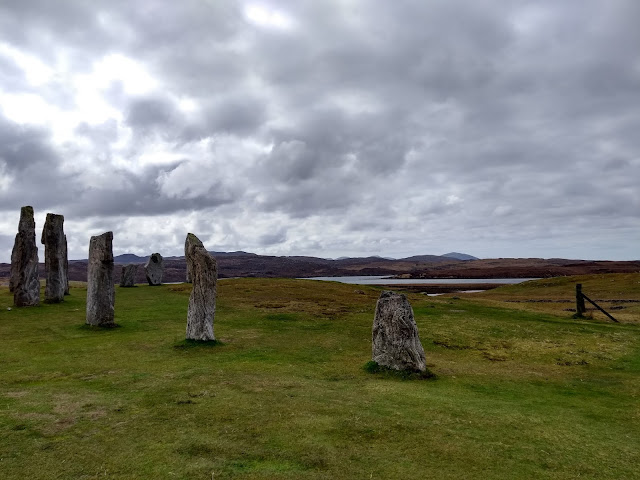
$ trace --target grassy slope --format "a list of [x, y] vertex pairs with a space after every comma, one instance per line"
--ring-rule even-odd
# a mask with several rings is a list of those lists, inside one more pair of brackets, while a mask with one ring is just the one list
[[[637, 470], [640, 448], [640, 325], [632, 319], [618, 326], [595, 319], [574, 321], [568, 312], [546, 312], [528, 308], [539, 304], [503, 303], [510, 296], [545, 295], [545, 290], [532, 285], [515, 292], [494, 291], [480, 297], [442, 297], [410, 296], [431, 369], [440, 376], [434, 381], [406, 381], [364, 373], [362, 366], [369, 359], [372, 316], [379, 289], [299, 280], [238, 279], [221, 281], [215, 331], [223, 346], [190, 348], [181, 342], [186, 324], [187, 284], [116, 290], [116, 320], [122, 327], [103, 331], [84, 327], [85, 290], [77, 287], [63, 304], [6, 311], [12, 302], [6, 288], [0, 289], [0, 470], [3, 478], [152, 478], [156, 479], [287, 478], [494, 478], [640, 478]], [[624, 298], [640, 298], [637, 275], [617, 284]]]
[[[550, 313], [566, 317], [568, 309], [575, 309], [575, 285], [581, 282], [583, 293], [613, 315], [617, 320], [627, 323], [640, 323], [640, 273], [633, 274], [617, 274], [587, 275], [568, 277], [558, 277], [512, 285], [474, 295], [474, 299], [492, 300], [501, 303], [506, 302], [510, 303], [510, 307]], [[585, 301], [588, 314], [592, 318], [608, 322], [607, 317], [589, 303]]]

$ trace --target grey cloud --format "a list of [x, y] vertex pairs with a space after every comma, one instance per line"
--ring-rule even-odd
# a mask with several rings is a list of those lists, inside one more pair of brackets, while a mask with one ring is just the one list
[[265, 168], [270, 175], [286, 182], [305, 180], [311, 178], [315, 170], [322, 167], [320, 164], [320, 159], [316, 153], [310, 150], [305, 143], [298, 140], [294, 140], [286, 142], [282, 142], [275, 146], [267, 158], [268, 167]]
[[118, 140], [119, 134], [118, 125], [115, 120], [111, 119], [101, 124], [95, 125], [90, 125], [85, 122], [82, 123], [76, 127], [75, 132], [78, 136], [86, 137], [99, 148], [103, 149], [107, 149]]
[[272, 233], [268, 233], [260, 236], [258, 240], [258, 244], [262, 246], [271, 246], [284, 243], [287, 238], [287, 234], [286, 230], [279, 230]]
[[208, 128], [215, 132], [246, 134], [255, 133], [265, 121], [267, 117], [266, 106], [264, 102], [258, 98], [247, 92], [242, 94], [219, 99], [221, 100], [208, 107]]
[[176, 212], [202, 209], [222, 205], [233, 201], [236, 197], [236, 193], [218, 180], [213, 180], [208, 191], [202, 194], [182, 197], [169, 196], [161, 191], [157, 180], [168, 172], [177, 168], [183, 162], [176, 162], [175, 164], [162, 167], [148, 167], [142, 172], [136, 175], [124, 170], [116, 170], [103, 182], [103, 186], [85, 188], [78, 192], [77, 202], [67, 206], [69, 212], [79, 218], [88, 218], [95, 215], [106, 216], [119, 216], [123, 215], [136, 216], [170, 215]]
[[239, 94], [219, 95], [211, 99], [198, 103], [199, 113], [194, 115], [189, 115], [182, 113], [171, 99], [158, 95], [149, 97], [133, 98], [127, 103], [126, 121], [138, 137], [145, 137], [156, 135], [171, 141], [190, 142], [198, 141], [202, 139], [227, 134], [242, 136], [255, 134], [266, 119], [266, 107], [265, 102], [249, 92], [243, 92]]
[[320, 179], [309, 180], [289, 186], [270, 189], [263, 187], [264, 200], [256, 202], [256, 207], [260, 210], [271, 212], [277, 211], [284, 212], [294, 218], [304, 218], [314, 215], [323, 215], [333, 212], [347, 212], [357, 199], [359, 195], [358, 188], [346, 178], [325, 178], [324, 181]]
[[9, 91], [14, 91], [22, 88], [26, 80], [23, 70], [17, 66], [17, 64], [11, 59], [0, 55], [0, 84]]
[[266, 101], [251, 92], [230, 92], [199, 103], [202, 113], [194, 119], [184, 120], [178, 135], [181, 140], [186, 142], [195, 141], [205, 138], [228, 134], [245, 137], [257, 134], [268, 117]]
[[127, 122], [131, 127], [144, 130], [156, 127], [173, 128], [177, 118], [177, 111], [171, 102], [162, 98], [143, 98], [141, 99], [135, 99], [129, 106], [127, 114]]
[[38, 165], [45, 169], [48, 164], [56, 164], [59, 160], [56, 153], [51, 146], [49, 132], [42, 128], [37, 128], [19, 125], [0, 117], [0, 160], [6, 167], [9, 173], [13, 173], [24, 172]]

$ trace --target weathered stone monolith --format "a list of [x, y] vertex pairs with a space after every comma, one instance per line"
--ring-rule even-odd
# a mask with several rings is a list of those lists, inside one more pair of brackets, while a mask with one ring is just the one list
[[417, 326], [414, 319], [413, 311], [405, 295], [399, 294], [389, 291], [383, 291], [377, 302], [373, 326], [372, 345], [372, 360], [383, 366], [396, 370], [402, 370], [418, 372], [424, 372], [426, 368], [425, 354], [419, 338]]
[[107, 232], [97, 236], [92, 236], [90, 240], [88, 265], [87, 286], [87, 292], [86, 323], [94, 326], [111, 327], [115, 325], [114, 317], [115, 292], [113, 275], [114, 261], [112, 249], [113, 233]]
[[14, 292], [18, 277], [18, 255], [19, 251], [18, 246], [18, 240], [17, 242], [18, 237], [16, 236], [13, 247], [11, 255], [11, 264], [10, 271], [9, 288], [10, 294]]
[[185, 244], [185, 257], [193, 286], [189, 301], [187, 320], [186, 339], [190, 340], [207, 341], [215, 341], [214, 330], [214, 322], [216, 301], [217, 275], [217, 263], [215, 259], [205, 248], [199, 239], [193, 234], [189, 232]]
[[144, 267], [146, 277], [149, 285], [153, 286], [157, 286], [162, 284], [162, 280], [164, 269], [163, 261], [163, 257], [158, 253], [153, 253], [145, 264]]
[[121, 279], [120, 283], [120, 287], [134, 287], [138, 268], [139, 264], [129, 264], [122, 267]]
[[12, 261], [10, 279], [10, 285], [13, 289], [15, 306], [34, 306], [39, 304], [40, 298], [40, 286], [38, 274], [38, 251], [36, 243], [34, 213], [32, 206], [23, 206], [21, 210], [18, 232], [15, 239], [11, 260]]
[[[189, 264], [190, 263], [186, 262], [186, 283], [192, 283], [192, 281], [191, 274], [189, 268]], [[189, 241], [189, 237], [187, 234], [187, 237], [185, 241], [185, 253], [187, 249]]]
[[67, 238], [65, 234], [64, 236], [64, 249], [63, 251], [65, 267], [65, 288], [64, 295], [70, 295], [70, 288], [68, 274], [69, 274], [69, 270], [68, 266], [69, 264], [68, 259]]
[[68, 287], [67, 272], [66, 243], [66, 238], [63, 230], [64, 216], [51, 213], [48, 213], [46, 219], [42, 232], [41, 241], [45, 249], [45, 276], [46, 280], [45, 293], [45, 303], [58, 303], [63, 301], [65, 293]]

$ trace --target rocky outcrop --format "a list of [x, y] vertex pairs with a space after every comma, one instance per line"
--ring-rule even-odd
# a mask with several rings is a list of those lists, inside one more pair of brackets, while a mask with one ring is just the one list
[[193, 234], [189, 232], [185, 244], [185, 256], [193, 287], [191, 292], [188, 309], [186, 335], [187, 340], [208, 341], [215, 341], [214, 330], [214, 323], [217, 289], [217, 263], [214, 257], [209, 254], [199, 239]]
[[163, 257], [158, 253], [153, 253], [149, 258], [144, 267], [146, 278], [150, 286], [157, 286], [162, 284], [162, 279], [164, 271], [164, 266]]
[[137, 274], [138, 264], [129, 264], [122, 267], [121, 279], [120, 283], [120, 287], [135, 287], [135, 279]]
[[372, 345], [372, 360], [380, 365], [396, 370], [400, 370], [416, 372], [426, 372], [426, 361], [424, 351], [419, 338], [417, 326], [415, 322], [413, 311], [405, 295], [399, 294], [389, 291], [383, 291], [377, 302], [373, 326]]
[[40, 300], [40, 286], [38, 274], [38, 251], [36, 243], [34, 213], [32, 206], [25, 206], [21, 208], [21, 212], [17, 235], [16, 235], [11, 257], [12, 263], [11, 268], [10, 285], [14, 291], [14, 306], [34, 306], [39, 304]]
[[66, 238], [63, 230], [64, 216], [51, 213], [48, 213], [46, 219], [43, 229], [41, 238], [41, 242], [44, 246], [45, 252], [45, 276], [46, 280], [45, 293], [45, 303], [58, 303], [63, 301], [65, 293], [68, 289], [67, 258]]
[[113, 236], [112, 232], [107, 232], [101, 235], [91, 237], [89, 249], [87, 284], [86, 324], [104, 327], [115, 326], [114, 317], [115, 292], [113, 275], [114, 265], [112, 246]]

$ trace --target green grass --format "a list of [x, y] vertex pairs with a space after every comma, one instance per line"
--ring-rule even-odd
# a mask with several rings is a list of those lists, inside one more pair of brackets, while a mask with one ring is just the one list
[[[542, 303], [521, 303], [528, 299], [571, 297], [571, 279], [542, 288], [539, 283], [498, 289], [484, 294], [435, 297], [410, 294], [429, 368], [437, 377], [426, 381], [366, 371], [364, 367], [371, 355], [371, 325], [379, 289], [340, 284], [302, 280], [238, 279], [220, 281], [214, 346], [184, 342], [189, 285], [116, 289], [116, 328], [104, 330], [84, 326], [86, 289], [76, 286], [62, 304], [7, 310], [12, 302], [6, 287], [0, 289], [0, 470], [2, 479], [141, 479], [333, 479], [458, 478], [625, 479], [640, 478], [640, 324], [630, 303], [621, 324], [612, 324], [598, 318], [573, 320], [570, 313]], [[640, 299], [638, 275], [611, 283], [607, 277], [591, 277], [580, 281], [598, 297], [616, 291], [624, 299]]]

